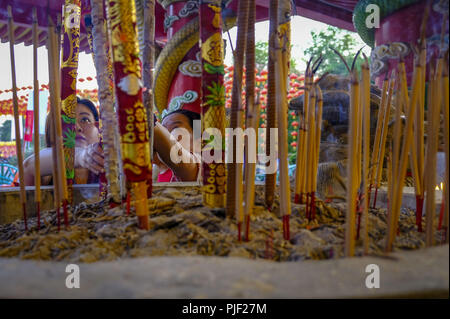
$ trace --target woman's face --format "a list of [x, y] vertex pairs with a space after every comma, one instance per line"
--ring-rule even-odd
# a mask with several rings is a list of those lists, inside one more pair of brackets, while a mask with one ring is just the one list
[[97, 128], [94, 115], [88, 107], [83, 104], [77, 104], [76, 111], [76, 147], [86, 147], [91, 144], [97, 143], [100, 141], [98, 128]]
[[[171, 134], [178, 137], [177, 139], [183, 147], [192, 151], [193, 131], [190, 122], [189, 118], [183, 114], [178, 113], [174, 113], [167, 116], [163, 119], [162, 124]], [[187, 136], [182, 139], [182, 136], [185, 131], [181, 129], [185, 129], [189, 132], [189, 136]]]

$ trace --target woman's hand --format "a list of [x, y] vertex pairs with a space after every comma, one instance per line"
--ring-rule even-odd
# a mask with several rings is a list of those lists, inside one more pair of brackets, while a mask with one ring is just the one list
[[75, 149], [75, 168], [86, 168], [88, 169], [97, 175], [104, 172], [104, 154], [102, 149], [99, 143], [94, 143], [96, 144], [92, 144], [85, 148], [77, 147]]

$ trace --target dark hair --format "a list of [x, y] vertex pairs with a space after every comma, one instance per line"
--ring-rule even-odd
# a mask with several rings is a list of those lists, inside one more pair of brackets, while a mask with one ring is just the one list
[[45, 125], [45, 139], [46, 147], [52, 147], [54, 143], [54, 141], [52, 137], [53, 123], [52, 114], [52, 110], [50, 110], [50, 111], [47, 115]]
[[82, 104], [89, 108], [93, 114], [96, 122], [100, 121], [99, 120], [99, 115], [97, 109], [94, 104], [90, 100], [86, 99], [82, 99], [78, 97], [77, 98], [77, 102], [78, 104]]
[[201, 118], [200, 114], [190, 111], [180, 109], [182, 110], [178, 110], [174, 111], [166, 116], [177, 113], [185, 116], [189, 119], [189, 123], [192, 129], [193, 129], [193, 121], [196, 120], [200, 120]]
[[[51, 147], [55, 144], [54, 143], [51, 132], [53, 123], [52, 115], [51, 110], [50, 111], [47, 116], [45, 124], [45, 137], [46, 147]], [[82, 104], [89, 108], [93, 114], [95, 121], [99, 121], [99, 117], [98, 112], [95, 106], [90, 100], [86, 99], [81, 99], [77, 96], [77, 102], [78, 104]]]

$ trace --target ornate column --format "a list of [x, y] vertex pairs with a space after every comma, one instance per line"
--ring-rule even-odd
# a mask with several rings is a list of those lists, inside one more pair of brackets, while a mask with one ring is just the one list
[[107, 12], [108, 26], [111, 44], [111, 52], [113, 59], [114, 79], [118, 118], [121, 143], [123, 171], [134, 195], [134, 203], [139, 221], [139, 228], [149, 229], [148, 218], [147, 193], [148, 183], [151, 179], [151, 169], [149, 140], [146, 111], [143, 104], [142, 89], [142, 69], [139, 57], [139, 49], [137, 37], [136, 16], [134, 1], [122, 0], [109, 0], [107, 4]]
[[167, 44], [161, 52], [156, 62], [154, 76], [154, 94], [155, 104], [158, 110], [163, 116], [178, 109], [183, 109], [195, 112], [200, 113], [202, 65], [201, 64], [200, 49], [198, 45], [199, 35], [199, 1], [195, 0], [184, 1], [176, 0], [157, 0], [166, 11], [164, 23], [164, 28], [167, 34]]
[[80, 28], [81, 6], [80, 0], [66, 0], [63, 9], [64, 16], [61, 61], [61, 114], [65, 165], [68, 195], [68, 202], [72, 203], [72, 187], [74, 180], [74, 163], [75, 139], [76, 135], [75, 126], [76, 116], [75, 109], [77, 104], [76, 95], [76, 89], [80, 35]]
[[225, 100], [224, 73], [224, 55], [222, 33], [221, 0], [212, 0], [210, 1], [202, 1], [200, 8], [200, 29], [201, 51], [202, 73], [202, 127], [204, 131], [210, 128], [216, 129], [220, 131], [222, 137], [222, 141], [214, 141], [208, 144], [204, 140], [201, 147], [208, 152], [221, 152], [222, 162], [202, 163], [203, 181], [203, 203], [208, 206], [215, 207], [223, 207], [225, 203], [226, 185], [226, 171], [224, 162], [225, 152]]

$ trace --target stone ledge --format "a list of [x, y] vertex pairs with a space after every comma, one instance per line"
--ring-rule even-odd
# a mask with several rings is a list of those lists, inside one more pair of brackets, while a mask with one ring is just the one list
[[[205, 257], [200, 256], [186, 257], [162, 257], [140, 258], [90, 264], [80, 264], [80, 289], [66, 289], [65, 284], [67, 263], [36, 261], [0, 258], [0, 298], [387, 298], [449, 298], [449, 245], [414, 251], [392, 253], [387, 258], [373, 257], [350, 258], [333, 260], [279, 263], [266, 261], [235, 258]], [[369, 264], [377, 264], [380, 269], [380, 289], [368, 289], [365, 285], [366, 274], [365, 267]]]

